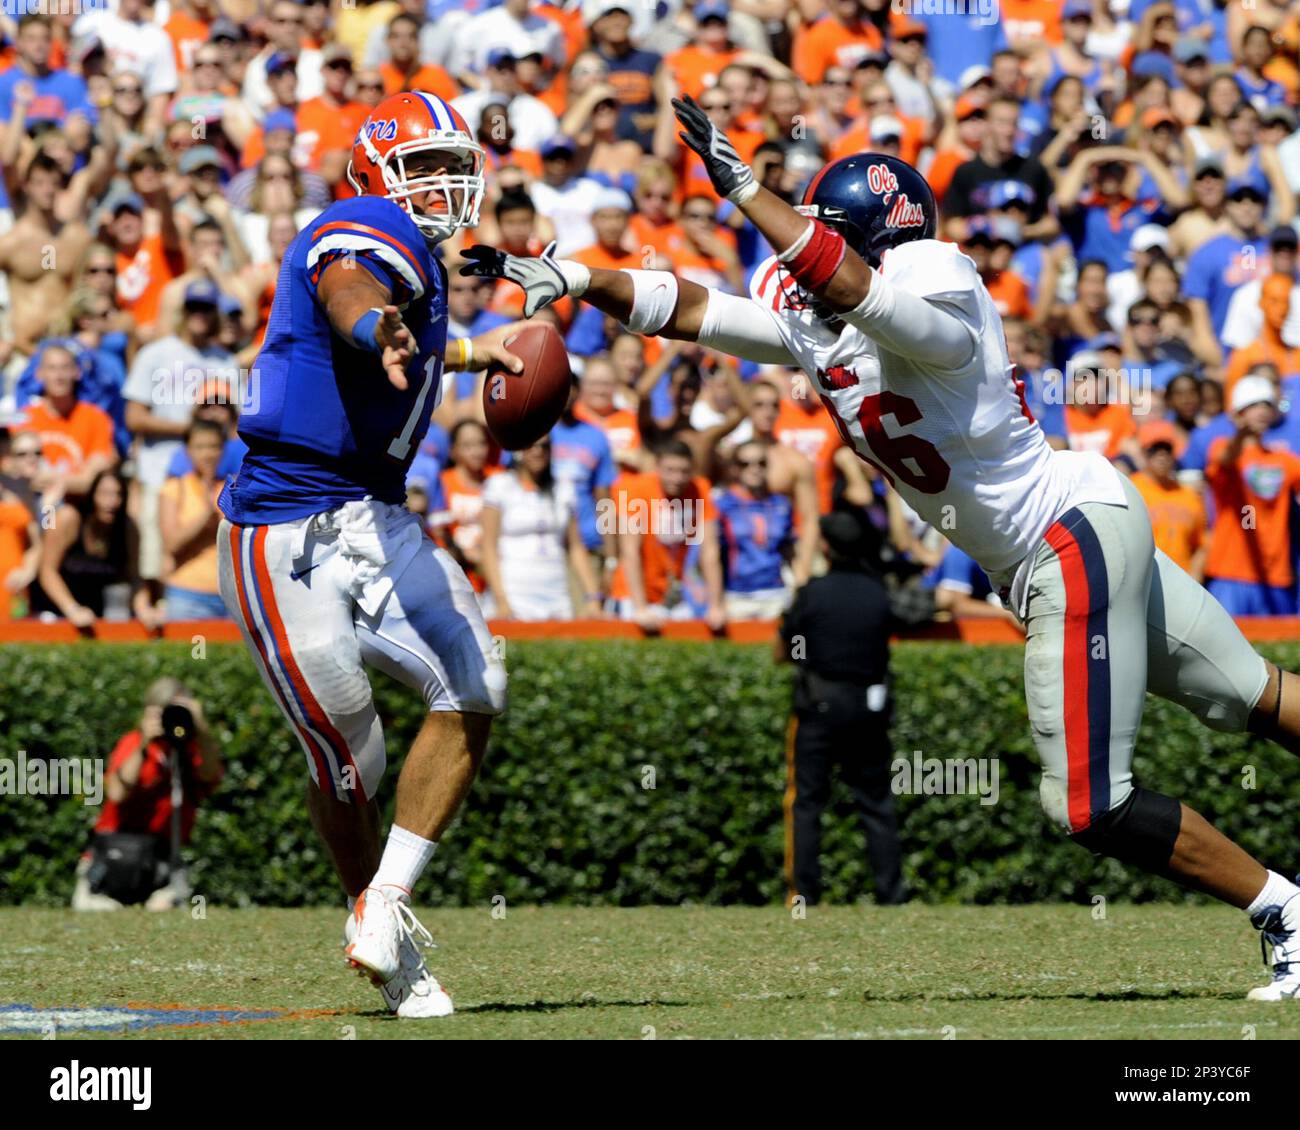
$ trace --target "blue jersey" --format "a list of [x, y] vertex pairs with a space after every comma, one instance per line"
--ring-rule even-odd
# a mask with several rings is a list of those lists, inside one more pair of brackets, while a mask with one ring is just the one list
[[[362, 196], [332, 204], [294, 239], [284, 255], [263, 346], [256, 360], [238, 432], [249, 448], [239, 471], [218, 500], [222, 511], [233, 523], [262, 524], [290, 521], [368, 497], [396, 505], [404, 501], [406, 472], [421, 443], [438, 400], [447, 330], [446, 276], [413, 221], [397, 204], [379, 197]], [[377, 354], [356, 348], [334, 332], [316, 288], [325, 269], [335, 260], [350, 258], [387, 284], [417, 347], [406, 369], [408, 388], [400, 391], [390, 383]]]
[[562, 419], [551, 431], [553, 473], [557, 481], [568, 484], [574, 492], [580, 532], [585, 546], [590, 550], [599, 551], [603, 545], [603, 538], [599, 528], [595, 494], [596, 489], [610, 489], [618, 475], [607, 437], [601, 429], [590, 423], [578, 420], [568, 424]]
[[1244, 240], [1226, 233], [1204, 242], [1188, 258], [1184, 274], [1183, 293], [1186, 298], [1198, 298], [1206, 303], [1215, 335], [1221, 337], [1232, 295], [1241, 285], [1264, 275], [1269, 253], [1268, 239], [1264, 236], [1252, 237]]
[[781, 588], [783, 584], [781, 573], [782, 550], [793, 537], [793, 516], [791, 503], [785, 496], [772, 494], [760, 499], [737, 487], [714, 493], [720, 519], [719, 528], [725, 574], [725, 587], [728, 592], [745, 593]]

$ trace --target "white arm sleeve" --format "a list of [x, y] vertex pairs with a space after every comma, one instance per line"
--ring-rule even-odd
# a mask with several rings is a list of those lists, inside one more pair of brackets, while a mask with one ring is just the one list
[[868, 295], [857, 307], [841, 315], [843, 319], [891, 352], [944, 369], [959, 369], [970, 361], [977, 346], [978, 332], [963, 315], [960, 305], [946, 303], [942, 305], [899, 288], [884, 279], [879, 271], [873, 271]]
[[708, 302], [697, 339], [699, 344], [735, 356], [762, 364], [797, 366], [797, 362], [788, 350], [772, 313], [767, 307], [754, 300], [709, 289]]

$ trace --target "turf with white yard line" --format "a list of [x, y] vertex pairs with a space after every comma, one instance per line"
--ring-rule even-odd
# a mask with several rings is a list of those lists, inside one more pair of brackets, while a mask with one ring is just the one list
[[534, 908], [427, 910], [419, 913], [440, 944], [430, 962], [457, 1002], [458, 1014], [443, 1021], [398, 1021], [382, 1012], [378, 993], [345, 967], [340, 950], [344, 910], [207, 909], [206, 918], [138, 911], [83, 915], [51, 910], [0, 908], [0, 1038], [39, 1038], [44, 1034], [81, 1038], [822, 1038], [910, 1039], [1047, 1038], [1300, 1039], [1300, 1003], [1269, 1005], [1244, 1001], [1246, 991], [1265, 980], [1256, 936], [1241, 914], [1220, 907], [1189, 905], [1129, 906], [1111, 903], [1101, 921], [1090, 906], [813, 908], [802, 921], [781, 908]]

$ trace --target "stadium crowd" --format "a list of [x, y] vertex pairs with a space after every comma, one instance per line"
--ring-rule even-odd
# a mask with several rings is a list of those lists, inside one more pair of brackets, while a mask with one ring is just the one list
[[[770, 249], [734, 207], [715, 196], [700, 160], [679, 142], [669, 99], [693, 95], [772, 190], [794, 201], [827, 161], [868, 149], [902, 156], [925, 173], [941, 206], [941, 234], [969, 253], [1004, 316], [1007, 345], [1026, 404], [1056, 446], [1100, 451], [1130, 474], [1150, 506], [1158, 544], [1238, 614], [1296, 614], [1300, 530], [1300, 331], [1296, 207], [1300, 184], [1300, 13], [1283, 0], [656, 0], [306, 0], [107, 0], [51, 5], [5, 3], [0, 22], [0, 310], [0, 617], [182, 619], [222, 616], [214, 543], [219, 485], [239, 467], [238, 410], [257, 394], [256, 363], [285, 249], [303, 224], [350, 189], [345, 168], [366, 113], [386, 94], [420, 89], [451, 101], [486, 151], [487, 191], [480, 228], [443, 244], [452, 337], [469, 336], [521, 317], [521, 291], [456, 274], [460, 251], [474, 241], [536, 255], [548, 244], [593, 267], [664, 267], [704, 285], [745, 293]], [[466, 568], [493, 616], [526, 619], [619, 616], [650, 626], [666, 618], [771, 619], [819, 566], [817, 517], [837, 508], [853, 513], [873, 539], [875, 563], [894, 585], [901, 616], [1007, 616], [980, 570], [911, 512], [881, 473], [854, 457], [804, 377], [675, 342], [635, 337], [593, 309], [565, 299], [541, 313], [563, 332], [578, 380], [569, 408], [547, 440], [504, 456], [482, 425], [481, 376], [453, 373], [408, 477], [409, 504]]]

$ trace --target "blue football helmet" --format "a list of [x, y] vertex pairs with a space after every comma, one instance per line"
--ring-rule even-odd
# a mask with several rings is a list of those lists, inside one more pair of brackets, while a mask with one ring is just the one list
[[929, 185], [917, 170], [897, 157], [869, 152], [851, 155], [831, 163], [812, 178], [797, 211], [834, 227], [846, 240], [849, 246], [873, 268], [878, 267], [884, 251], [903, 243], [936, 237], [937, 207]]

